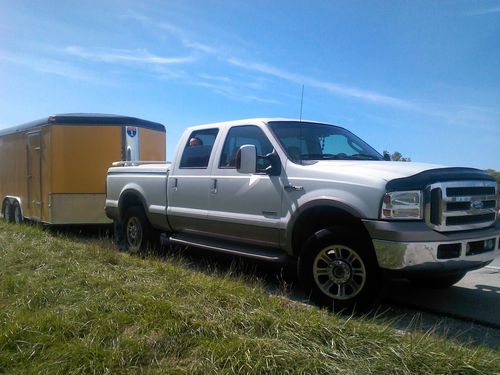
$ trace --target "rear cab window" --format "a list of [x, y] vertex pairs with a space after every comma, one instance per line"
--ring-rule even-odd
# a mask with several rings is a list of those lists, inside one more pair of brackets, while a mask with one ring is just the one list
[[190, 168], [201, 169], [206, 169], [208, 166], [213, 147], [216, 140], [219, 129], [215, 128], [203, 129], [193, 131], [188, 138], [184, 148], [180, 163], [179, 168], [184, 169]]

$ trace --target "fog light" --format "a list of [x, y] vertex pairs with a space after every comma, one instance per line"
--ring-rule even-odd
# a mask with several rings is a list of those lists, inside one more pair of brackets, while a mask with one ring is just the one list
[[475, 255], [480, 254], [484, 252], [493, 251], [495, 248], [496, 243], [496, 239], [489, 239], [485, 240], [469, 242], [467, 245], [466, 255]]
[[488, 239], [490, 240], [485, 240], [484, 246], [485, 250], [493, 250], [495, 246], [495, 240], [493, 239]]

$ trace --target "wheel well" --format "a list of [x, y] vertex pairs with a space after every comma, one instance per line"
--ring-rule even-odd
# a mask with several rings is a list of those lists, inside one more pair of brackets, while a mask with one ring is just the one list
[[130, 207], [135, 206], [139, 206], [143, 208], [144, 210], [144, 205], [142, 199], [141, 199], [139, 194], [134, 192], [125, 192], [120, 199], [119, 205], [120, 211], [119, 210], [120, 219], [121, 221], [124, 217], [125, 213]]
[[340, 208], [324, 206], [317, 207], [313, 207], [303, 212], [295, 222], [293, 227], [292, 242], [292, 249], [295, 256], [299, 255], [303, 243], [313, 234], [320, 230], [340, 225], [349, 228], [364, 238], [369, 238], [369, 234], [360, 219]]
[[[6, 205], [9, 204], [11, 208], [11, 210], [17, 205], [18, 205], [21, 211], [21, 216], [25, 217], [24, 216], [24, 214], [22, 206], [20, 200], [20, 198], [15, 196], [5, 196], [2, 202], [1, 210], [2, 214], [2, 216]], [[10, 214], [13, 214], [13, 210], [12, 213]]]

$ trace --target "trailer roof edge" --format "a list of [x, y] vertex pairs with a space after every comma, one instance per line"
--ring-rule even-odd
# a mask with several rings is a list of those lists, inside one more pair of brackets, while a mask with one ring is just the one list
[[148, 129], [165, 132], [165, 126], [159, 123], [154, 122], [134, 117], [117, 115], [105, 114], [72, 113], [71, 113], [69, 114], [59, 114], [53, 115], [37, 120], [26, 123], [16, 126], [0, 130], [0, 136], [40, 127], [51, 125], [66, 125], [70, 126], [79, 125], [93, 125], [97, 126], [102, 125], [126, 125], [135, 126]]

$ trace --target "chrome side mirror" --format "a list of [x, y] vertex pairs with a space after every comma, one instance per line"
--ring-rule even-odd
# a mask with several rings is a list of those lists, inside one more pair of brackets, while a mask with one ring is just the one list
[[239, 173], [246, 174], [256, 174], [256, 167], [257, 153], [255, 145], [242, 145], [239, 149], [237, 153], [236, 160], [236, 168]]

